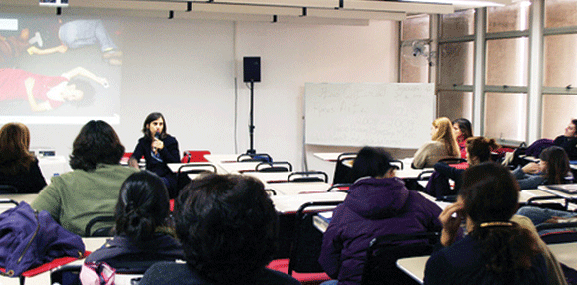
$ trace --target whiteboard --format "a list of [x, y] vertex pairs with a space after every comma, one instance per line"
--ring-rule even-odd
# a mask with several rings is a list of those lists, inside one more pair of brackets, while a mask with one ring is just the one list
[[436, 100], [433, 83], [305, 83], [304, 103], [305, 117], [305, 143], [319, 145], [348, 146], [366, 146], [364, 145], [409, 149], [419, 148], [423, 143], [430, 140], [430, 131], [432, 122], [435, 118], [435, 108]]

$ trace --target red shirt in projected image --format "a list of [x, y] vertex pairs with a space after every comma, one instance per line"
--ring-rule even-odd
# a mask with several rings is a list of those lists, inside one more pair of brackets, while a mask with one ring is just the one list
[[28, 100], [28, 98], [24, 81], [28, 78], [33, 78], [35, 81], [33, 88], [33, 95], [36, 100], [49, 101], [51, 108], [57, 108], [64, 102], [50, 99], [47, 95], [48, 91], [52, 88], [63, 82], [70, 81], [66, 78], [61, 76], [49, 76], [37, 74], [22, 70], [16, 69], [0, 69], [0, 101], [17, 99], [22, 100]]

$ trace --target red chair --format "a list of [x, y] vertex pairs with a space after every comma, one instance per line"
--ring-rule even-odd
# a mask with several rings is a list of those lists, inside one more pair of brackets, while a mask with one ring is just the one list
[[183, 157], [181, 161], [182, 163], [197, 162], [208, 162], [204, 156], [204, 155], [211, 154], [211, 152], [206, 150], [188, 150], [183, 153]]
[[307, 202], [300, 206], [295, 215], [295, 228], [289, 255], [289, 259], [281, 259], [273, 260], [267, 267], [271, 269], [289, 274], [303, 284], [311, 285], [318, 284], [331, 279], [322, 269], [318, 261], [323, 234], [313, 226], [312, 218], [319, 210], [306, 210], [306, 208], [315, 207], [322, 207], [325, 211], [327, 206], [335, 207], [343, 201], [323, 201], [321, 202]]

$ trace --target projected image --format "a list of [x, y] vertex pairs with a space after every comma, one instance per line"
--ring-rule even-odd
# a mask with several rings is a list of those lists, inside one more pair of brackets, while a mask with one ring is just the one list
[[123, 54], [121, 47], [122, 26], [119, 22], [106, 19], [89, 19], [69, 18], [53, 15], [41, 16], [37, 15], [31, 16], [0, 13], [0, 121], [15, 120], [30, 124], [60, 123], [65, 124], [83, 124], [86, 118], [99, 118], [114, 123], [120, 110], [120, 89], [122, 58]]

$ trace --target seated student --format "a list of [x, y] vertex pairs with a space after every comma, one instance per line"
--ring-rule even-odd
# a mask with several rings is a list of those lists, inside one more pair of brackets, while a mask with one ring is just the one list
[[26, 125], [19, 123], [6, 123], [0, 130], [0, 185], [8, 185], [16, 187], [19, 193], [37, 193], [46, 186], [46, 182], [40, 170], [38, 160], [29, 152], [30, 138], [30, 133]]
[[89, 221], [98, 216], [113, 214], [120, 187], [126, 178], [139, 170], [128, 167], [124, 167], [119, 164], [125, 149], [113, 128], [106, 122], [92, 120], [83, 126], [79, 134], [74, 141], [72, 153], [70, 157], [70, 165], [73, 171], [51, 178], [51, 184], [43, 189], [31, 204], [32, 208], [39, 211], [47, 210], [57, 222], [70, 231], [79, 235], [84, 235], [85, 228]]
[[431, 133], [431, 141], [426, 143], [418, 149], [413, 158], [412, 167], [418, 169], [429, 167], [433, 167], [439, 160], [446, 158], [460, 158], [460, 153], [458, 145], [453, 133], [453, 130], [451, 122], [447, 117], [437, 118], [432, 124]]
[[114, 268], [118, 268], [125, 262], [138, 263], [139, 267], [147, 268], [157, 261], [183, 259], [184, 255], [181, 244], [174, 237], [174, 230], [169, 223], [170, 206], [167, 190], [162, 180], [156, 175], [147, 171], [131, 174], [122, 185], [115, 210], [116, 225], [114, 238], [106, 242], [103, 247], [93, 252], [86, 258], [86, 262], [105, 262]]
[[459, 118], [452, 121], [454, 133], [459, 147], [460, 148], [461, 158], [467, 158], [466, 151], [466, 141], [469, 137], [473, 137], [471, 123], [468, 119], [463, 118]]
[[[401, 179], [395, 177], [395, 167], [390, 164], [392, 158], [383, 148], [365, 147], [358, 152], [352, 168], [353, 177], [356, 181], [349, 189], [348, 194], [344, 202], [335, 209], [331, 220], [324, 234], [319, 261], [320, 265], [331, 278], [338, 279], [338, 284], [360, 284], [366, 255], [366, 251], [371, 240], [378, 236], [390, 234], [401, 234], [440, 230], [441, 225], [437, 217], [441, 212], [440, 208], [417, 192], [408, 190]], [[336, 281], [328, 281], [328, 284], [336, 284]]]
[[[444, 209], [439, 218], [443, 224], [441, 243], [445, 248], [434, 253], [427, 262], [423, 284], [563, 284], [562, 273], [555, 276], [549, 275], [560, 270], [549, 270], [547, 261], [549, 257], [535, 233], [510, 220], [518, 206], [519, 187], [507, 169], [495, 163], [482, 163], [468, 169], [464, 174], [464, 183], [457, 202]], [[456, 232], [460, 227], [462, 219], [466, 221], [467, 236], [456, 243]]]
[[564, 134], [559, 136], [554, 139], [553, 144], [561, 147], [565, 150], [570, 160], [577, 160], [577, 119], [572, 119], [571, 121], [565, 129]]
[[[471, 137], [466, 140], [466, 155], [469, 166], [473, 166], [483, 162], [490, 161], [491, 159], [491, 151], [499, 148], [494, 139], [488, 139], [484, 137]], [[455, 192], [460, 189], [462, 182], [462, 175], [465, 170], [452, 167], [445, 163], [439, 162], [434, 165], [435, 171], [447, 178], [452, 179], [455, 183], [454, 190]]]
[[524, 206], [518, 209], [517, 214], [524, 216], [530, 219], [533, 224], [537, 226], [544, 223], [562, 223], [577, 222], [577, 213], [572, 211], [566, 211], [547, 208], [543, 208], [534, 206]]
[[261, 182], [250, 176], [209, 174], [195, 179], [182, 190], [175, 204], [175, 219], [177, 236], [183, 245], [186, 263], [164, 262], [157, 263], [148, 269], [141, 280], [139, 285], [162, 284], [256, 284], [281, 284], [299, 285], [298, 281], [286, 274], [265, 268], [272, 259], [278, 236], [278, 217], [273, 205]]
[[571, 183], [573, 180], [572, 175], [570, 171], [569, 160], [563, 148], [556, 146], [551, 146], [542, 151], [539, 157], [540, 161], [537, 163], [531, 162], [522, 167], [517, 167], [513, 172], [513, 174], [519, 183], [521, 190], [531, 189], [535, 189], [540, 185], [547, 185]]

